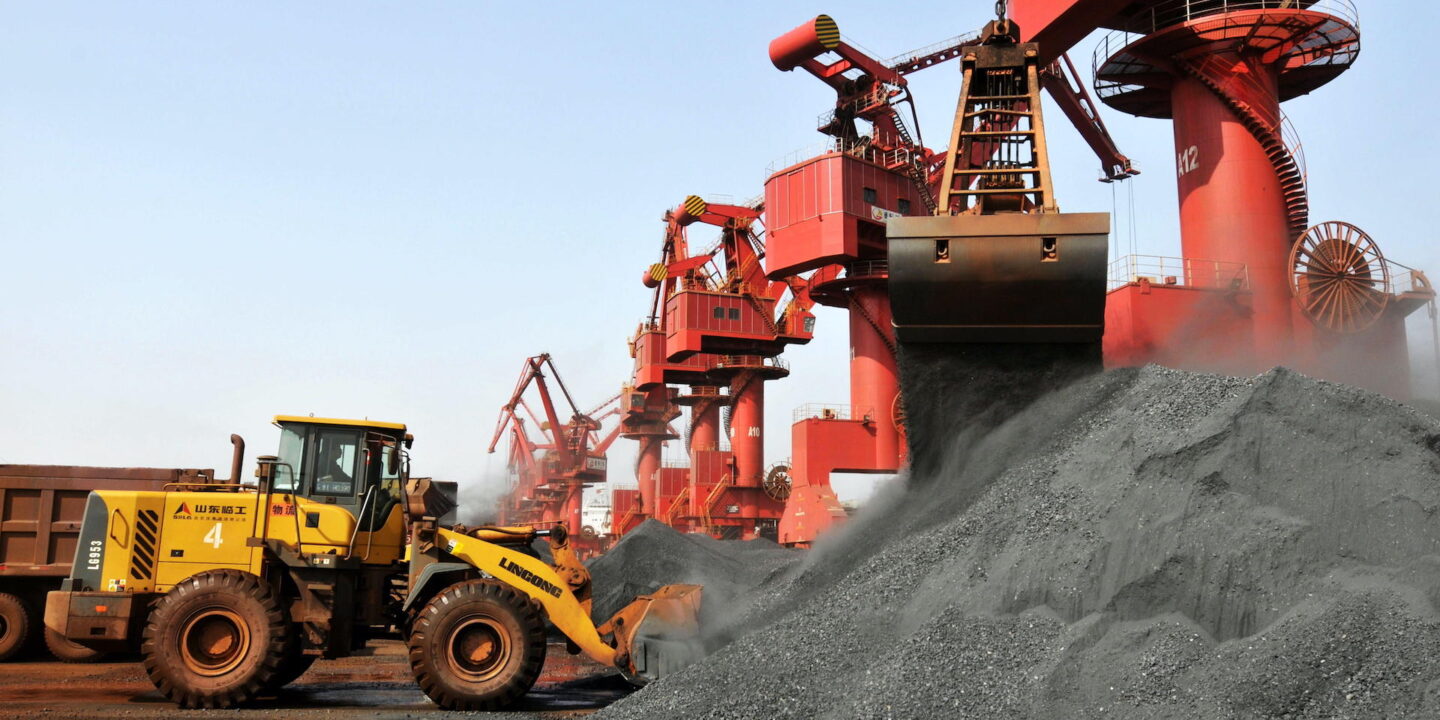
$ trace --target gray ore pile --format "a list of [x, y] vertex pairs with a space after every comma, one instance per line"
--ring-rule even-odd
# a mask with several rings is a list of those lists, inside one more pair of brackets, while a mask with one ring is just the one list
[[[601, 718], [1391, 718], [1440, 716], [1440, 515], [1440, 423], [1408, 407], [1357, 389], [1316, 381], [1282, 369], [1245, 380], [1148, 367], [1075, 378], [1062, 369], [1033, 366], [1031, 386], [1020, 372], [983, 412], [988, 422], [966, 429], [960, 421], [975, 403], [946, 401], [981, 385], [964, 358], [902, 364], [908, 387], [927, 387], [931, 408], [908, 407], [917, 473], [882, 492], [844, 528], [794, 564], [752, 590], [715, 635], [712, 655], [602, 711]], [[1030, 401], [1042, 376], [1067, 387]]]
[[745, 606], [756, 588], [803, 555], [803, 551], [789, 550], [767, 540], [741, 541], [720, 541], [705, 535], [682, 534], [654, 519], [644, 522], [607, 553], [588, 563], [593, 589], [592, 616], [597, 622], [604, 622], [640, 595], [652, 593], [664, 584], [689, 583], [704, 585], [702, 620], [707, 627], [726, 622], [725, 610]]

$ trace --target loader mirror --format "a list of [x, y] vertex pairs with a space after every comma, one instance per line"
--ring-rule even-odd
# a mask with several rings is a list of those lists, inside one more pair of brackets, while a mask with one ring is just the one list
[[402, 464], [401, 453], [398, 444], [389, 446], [386, 453], [386, 474], [392, 476], [399, 475]]

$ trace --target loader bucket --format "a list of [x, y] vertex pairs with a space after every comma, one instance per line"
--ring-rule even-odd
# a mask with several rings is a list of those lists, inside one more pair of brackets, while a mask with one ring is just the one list
[[640, 685], [681, 669], [706, 655], [699, 628], [699, 614], [702, 595], [702, 586], [678, 584], [661, 587], [653, 594], [640, 596], [624, 608], [601, 628], [601, 632], [614, 631], [618, 650], [625, 657], [621, 669], [632, 682]]
[[1004, 213], [1000, 214], [893, 218], [887, 223], [889, 285], [896, 338], [901, 343], [1099, 343], [1103, 332], [1108, 246], [1109, 216], [1105, 213]]

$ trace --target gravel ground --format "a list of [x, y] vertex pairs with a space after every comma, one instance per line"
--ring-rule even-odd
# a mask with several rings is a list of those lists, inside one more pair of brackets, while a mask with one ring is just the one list
[[631, 691], [631, 687], [613, 671], [579, 656], [568, 656], [563, 644], [550, 646], [546, 666], [534, 690], [509, 711], [498, 713], [460, 713], [443, 711], [429, 701], [412, 680], [403, 644], [397, 640], [378, 640], [369, 655], [317, 662], [305, 675], [273, 697], [259, 699], [246, 708], [225, 710], [179, 710], [160, 695], [146, 678], [140, 662], [124, 661], [74, 665], [49, 660], [12, 662], [0, 666], [0, 718], [66, 720], [207, 718], [246, 719], [364, 718], [378, 720], [471, 717], [517, 720], [550, 720], [589, 714]]
[[1086, 377], [1092, 366], [1083, 358], [1056, 357], [1007, 371], [1004, 389], [976, 400], [976, 358], [910, 357], [901, 365], [908, 382], [923, 376], [933, 407], [907, 407], [920, 475], [888, 486], [842, 530], [735, 605], [722, 634], [735, 640], [692, 667], [653, 684], [599, 713], [601, 718], [1414, 718], [1440, 716], [1440, 626], [1434, 604], [1440, 592], [1440, 421], [1364, 391], [1312, 380], [1281, 368], [1256, 378], [1236, 379], [1147, 367]]

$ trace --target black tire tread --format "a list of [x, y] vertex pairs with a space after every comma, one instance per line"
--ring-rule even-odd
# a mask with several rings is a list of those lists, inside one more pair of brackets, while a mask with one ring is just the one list
[[[546, 624], [541, 606], [519, 591], [498, 581], [477, 579], [457, 583], [443, 590], [430, 600], [415, 620], [407, 642], [412, 673], [421, 690], [444, 710], [493, 711], [506, 707], [527, 693], [538, 678], [543, 667], [547, 646]], [[511, 610], [526, 632], [525, 644], [528, 648], [524, 665], [502, 688], [485, 696], [462, 695], [453, 692], [437, 679], [429, 663], [438, 660], [425, 650], [425, 642], [442, 604], [459, 603], [478, 598], [496, 600]]]
[[9, 661], [25, 649], [33, 629], [32, 614], [28, 605], [21, 597], [8, 593], [0, 593], [0, 615], [4, 615], [7, 632], [0, 639], [0, 662]]
[[[158, 601], [150, 613], [143, 634], [142, 650], [143, 664], [148, 676], [162, 695], [186, 709], [202, 708], [209, 709], [229, 708], [245, 703], [268, 689], [282, 662], [289, 623], [284, 610], [267, 585], [253, 574], [233, 569], [219, 569], [196, 574], [178, 584]], [[259, 671], [242, 685], [220, 692], [209, 693], [184, 686], [170, 675], [156, 653], [156, 641], [162, 627], [173, 620], [169, 616], [174, 607], [195, 593], [211, 587], [227, 588], [249, 595], [260, 602], [268, 623], [268, 638]]]
[[73, 642], [47, 627], [43, 632], [44, 643], [49, 652], [57, 659], [65, 663], [84, 664], [97, 662], [107, 657], [108, 653], [83, 646]]
[[284, 651], [284, 658], [275, 675], [266, 686], [268, 691], [277, 691], [292, 683], [304, 674], [314, 663], [319, 657], [303, 654], [303, 647], [300, 635], [302, 629], [297, 625], [292, 625], [288, 634]]

